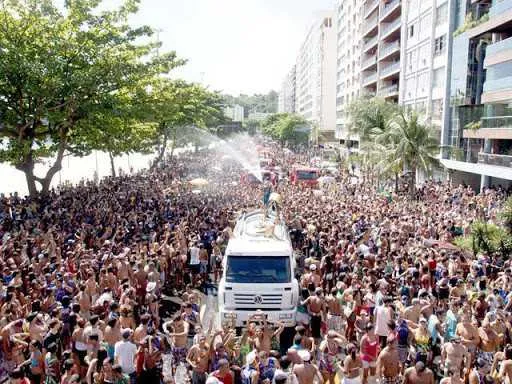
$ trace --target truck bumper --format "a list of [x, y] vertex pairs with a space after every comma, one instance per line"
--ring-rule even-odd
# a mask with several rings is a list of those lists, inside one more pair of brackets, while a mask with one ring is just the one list
[[[248, 320], [252, 315], [256, 314], [256, 310], [252, 311], [244, 310], [229, 310], [220, 308], [219, 310], [220, 324], [230, 324], [236, 327], [243, 327], [247, 326]], [[296, 322], [296, 310], [295, 309], [291, 310], [269, 311], [262, 311], [266, 315], [269, 322], [278, 322], [282, 323], [286, 327], [290, 327], [295, 326]]]

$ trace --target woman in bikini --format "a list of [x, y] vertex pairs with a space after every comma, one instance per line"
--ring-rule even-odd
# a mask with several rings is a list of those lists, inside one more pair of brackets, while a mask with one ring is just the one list
[[338, 358], [339, 348], [343, 345], [343, 341], [335, 331], [330, 330], [327, 334], [325, 338], [321, 343], [319, 349], [320, 353], [319, 368], [325, 382], [329, 382], [329, 384], [335, 384], [335, 378], [338, 366]]

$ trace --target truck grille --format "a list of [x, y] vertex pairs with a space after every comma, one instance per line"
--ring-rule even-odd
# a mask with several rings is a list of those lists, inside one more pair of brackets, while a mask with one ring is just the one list
[[256, 306], [263, 305], [275, 305], [280, 306], [282, 302], [282, 294], [261, 294], [254, 293], [248, 294], [234, 293], [234, 299], [235, 305], [252, 305]]

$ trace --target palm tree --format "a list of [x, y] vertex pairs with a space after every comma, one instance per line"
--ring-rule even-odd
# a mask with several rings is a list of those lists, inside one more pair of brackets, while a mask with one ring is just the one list
[[398, 109], [397, 105], [378, 98], [362, 98], [351, 103], [348, 108], [348, 115], [349, 119], [348, 126], [351, 134], [358, 135], [361, 142], [374, 141], [374, 138], [387, 130], [387, 126], [392, 117], [397, 113]]
[[403, 165], [411, 174], [409, 178], [409, 188], [410, 196], [414, 198], [416, 183], [416, 174], [417, 170], [421, 170], [430, 173], [432, 168], [439, 165], [439, 160], [435, 157], [439, 152], [440, 147], [431, 127], [420, 122], [418, 114], [414, 112], [408, 112], [401, 110], [391, 119], [386, 130], [377, 137], [377, 141], [386, 147], [392, 159], [396, 162], [402, 162]]

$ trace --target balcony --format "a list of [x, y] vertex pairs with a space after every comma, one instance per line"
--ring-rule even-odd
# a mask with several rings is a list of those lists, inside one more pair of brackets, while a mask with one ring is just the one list
[[486, 55], [484, 65], [485, 68], [506, 61], [512, 61], [512, 37], [499, 41], [493, 44], [488, 45], [486, 49]]
[[377, 81], [377, 74], [375, 71], [375, 73], [365, 76], [363, 76], [362, 80], [362, 84], [363, 86], [367, 86]]
[[492, 5], [489, 11], [489, 15], [490, 17], [497, 16], [507, 11], [512, 10], [512, 1], [508, 0], [493, 0]]
[[390, 43], [382, 43], [379, 47], [379, 59], [383, 59], [396, 52], [400, 50], [400, 42], [401, 41], [397, 40]]
[[491, 117], [482, 117], [480, 121], [480, 126], [476, 129], [471, 129], [467, 128], [463, 130], [463, 137], [466, 138], [491, 139], [505, 139], [512, 140], [512, 116], [493, 116]]
[[367, 18], [377, 7], [379, 3], [379, 0], [372, 0], [374, 1], [369, 1], [367, 5], [364, 9], [364, 18]]
[[400, 29], [401, 23], [401, 18], [399, 17], [394, 21], [390, 23], [385, 23], [381, 24], [381, 39], [385, 38], [389, 35], [394, 32], [398, 29]]
[[370, 49], [374, 47], [375, 47], [378, 42], [378, 35], [377, 35], [367, 40], [363, 45], [363, 52], [365, 53]]
[[368, 19], [364, 25], [363, 32], [363, 38], [367, 36], [377, 29], [378, 23], [378, 16], [377, 14], [375, 15], [369, 19]]
[[398, 89], [398, 84], [392, 84], [394, 85], [387, 86], [380, 89], [379, 88], [378, 95], [381, 97], [385, 97], [396, 96], [398, 93], [399, 87]]
[[387, 76], [388, 76], [396, 72], [400, 71], [400, 62], [398, 61], [391, 64], [384, 66], [381, 67], [380, 74], [381, 78]]
[[506, 76], [508, 77], [503, 77], [499, 79], [493, 80], [485, 80], [484, 87], [484, 92], [489, 92], [502, 91], [508, 89], [512, 89], [512, 76]]
[[505, 167], [512, 167], [512, 156], [508, 155], [494, 154], [484, 153], [480, 152], [479, 154], [478, 152], [478, 163], [483, 164], [498, 166]]
[[377, 64], [377, 57], [375, 56], [373, 56], [361, 62], [361, 70], [366, 70]]
[[393, 14], [393, 12], [397, 11], [401, 4], [401, 0], [393, 0], [387, 3], [386, 3], [381, 7], [380, 12], [380, 21], [384, 21], [388, 18], [387, 17]]

